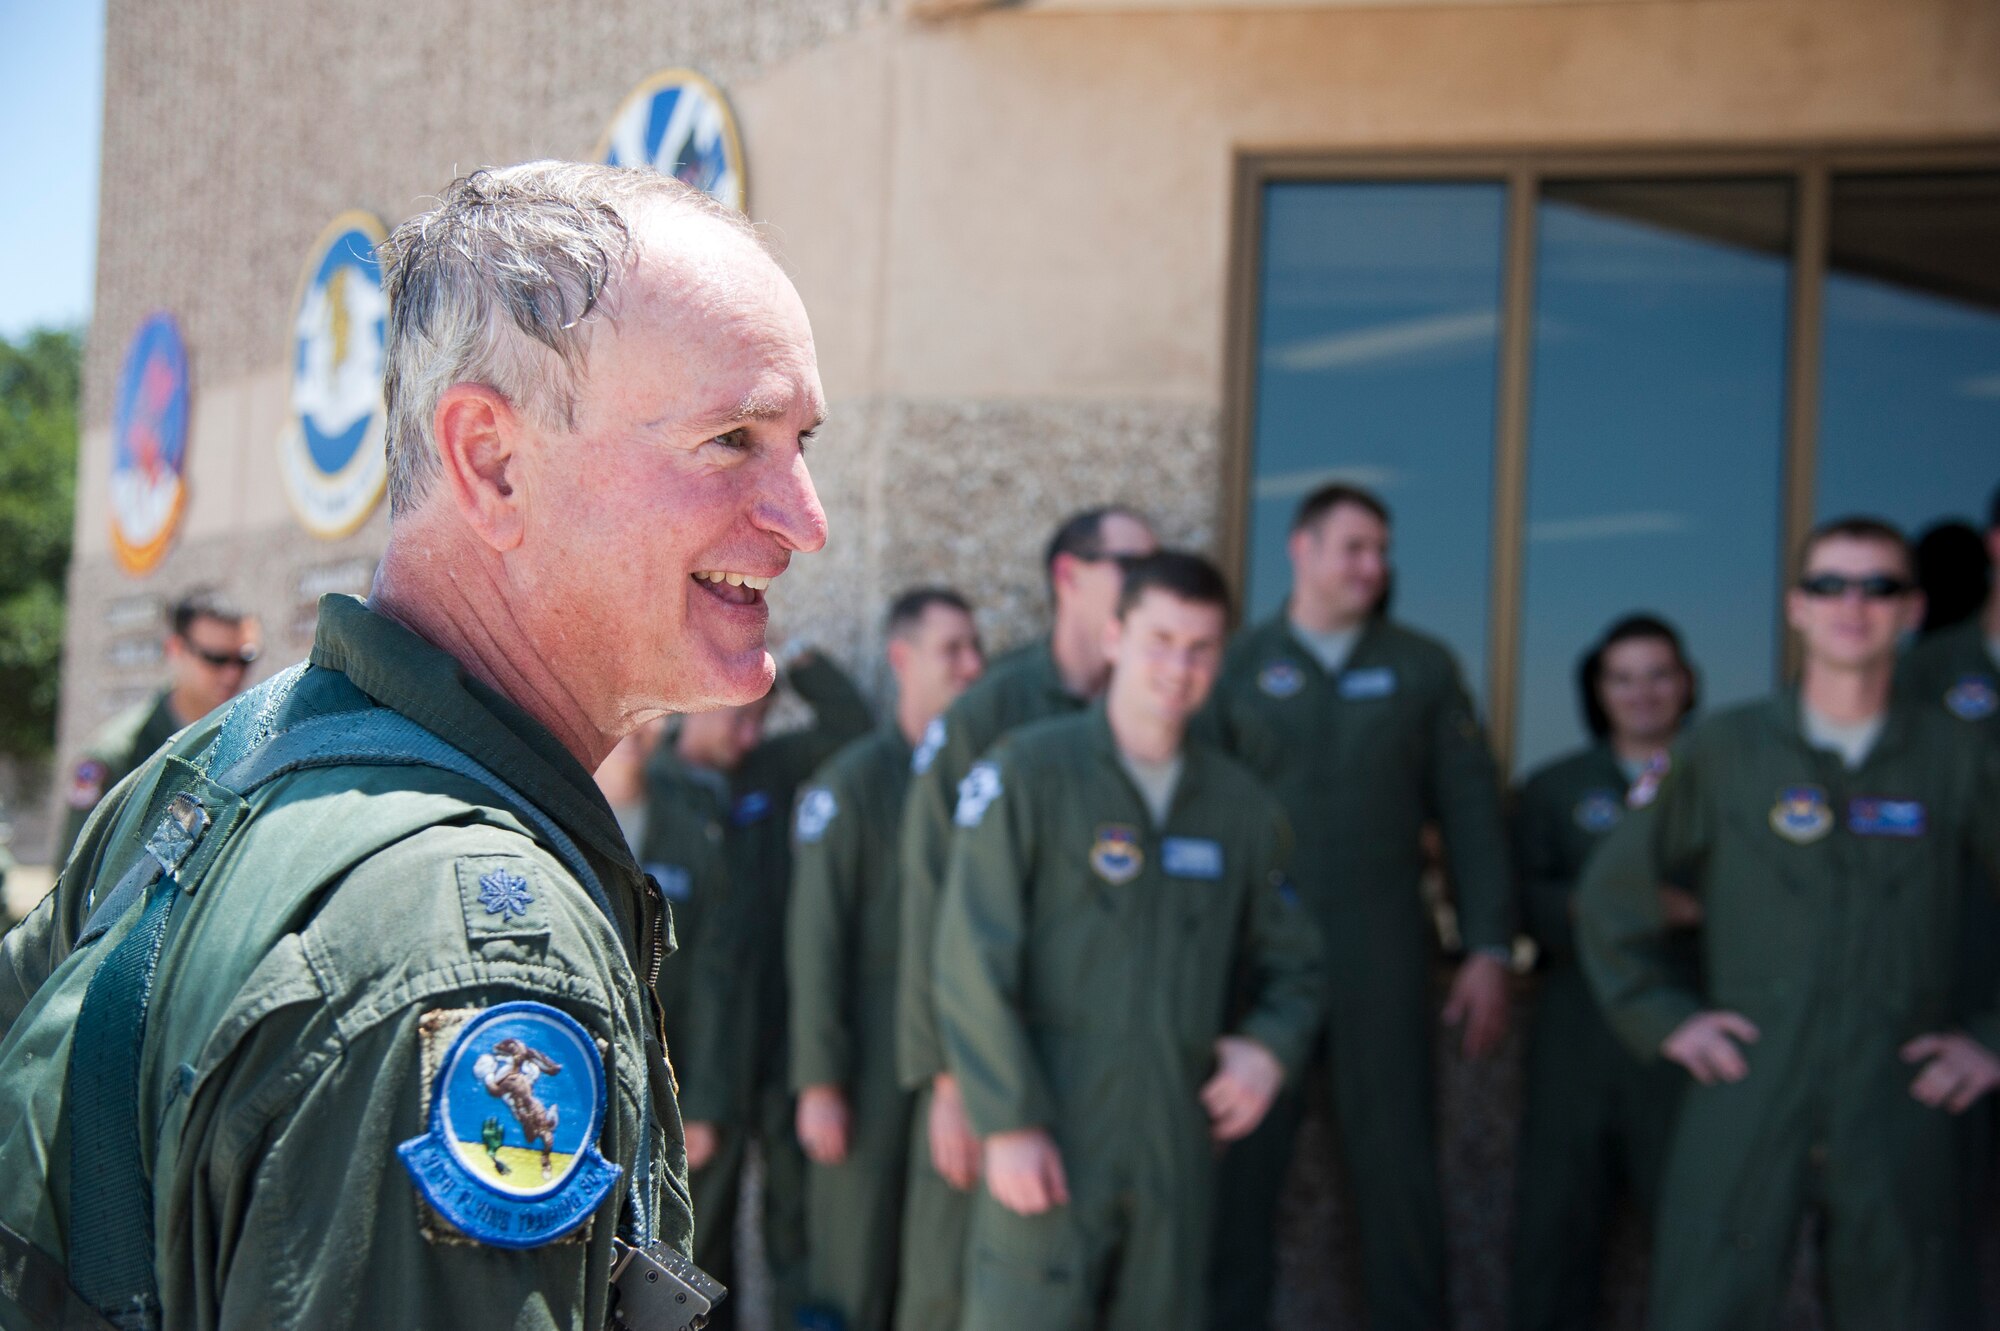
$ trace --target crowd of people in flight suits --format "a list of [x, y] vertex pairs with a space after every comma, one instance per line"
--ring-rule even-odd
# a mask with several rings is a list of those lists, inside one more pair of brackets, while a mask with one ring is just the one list
[[[836, 663], [807, 649], [783, 673], [810, 722], [766, 734], [772, 700], [663, 722], [621, 743], [597, 778], [639, 860], [671, 903], [678, 946], [658, 978], [686, 1130], [700, 1266], [733, 1285], [747, 1162], [757, 1156], [762, 1243], [780, 1322], [850, 1331], [1262, 1327], [1272, 1323], [1277, 1209], [1307, 1103], [1327, 1103], [1357, 1235], [1367, 1324], [1412, 1331], [1449, 1325], [1433, 1038], [1441, 1022], [1475, 1059], [1507, 1038], [1521, 934], [1537, 959], [1518, 1155], [1508, 1322], [1519, 1329], [1592, 1327], [1600, 1320], [1604, 1236], [1622, 1194], [1651, 1222], [1651, 1325], [1669, 1331], [1775, 1325], [1807, 1216], [1823, 1249], [1824, 1300], [1843, 1328], [1980, 1326], [1972, 1236], [1991, 1213], [2000, 987], [2000, 590], [1962, 622], [1907, 646], [1924, 610], [1911, 545], [1890, 525], [1858, 518], [1822, 525], [1797, 553], [1785, 604], [1801, 667], [1793, 685], [1755, 704], [1698, 711], [1698, 667], [1672, 624], [1639, 612], [1608, 626], [1577, 670], [1587, 742], [1506, 793], [1457, 664], [1445, 646], [1386, 615], [1392, 516], [1376, 495], [1334, 484], [1303, 500], [1286, 544], [1294, 579], [1283, 611], [1233, 635], [1228, 586], [1203, 557], [1161, 549], [1144, 515], [1120, 505], [1081, 512], [1057, 528], [1043, 557], [1053, 615], [1047, 635], [988, 661], [967, 599], [939, 586], [897, 596], [883, 622], [894, 700], [881, 720]], [[256, 652], [254, 621], [204, 602], [175, 624], [194, 654], [241, 674]], [[1437, 929], [1420, 884], [1434, 866], [1448, 877], [1459, 943], [1440, 1009]], [[117, 758], [92, 749], [74, 803], [86, 810]], [[2000, 493], [1985, 545], [2000, 564]]]

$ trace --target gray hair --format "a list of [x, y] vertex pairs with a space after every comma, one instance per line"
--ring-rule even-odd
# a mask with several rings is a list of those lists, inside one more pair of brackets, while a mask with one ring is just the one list
[[407, 511], [425, 496], [439, 470], [433, 424], [439, 399], [451, 385], [467, 382], [486, 384], [545, 427], [573, 430], [576, 395], [584, 379], [591, 324], [608, 286], [627, 270], [636, 250], [629, 217], [640, 206], [664, 204], [716, 220], [763, 244], [746, 218], [693, 187], [653, 170], [540, 160], [502, 169], [481, 168], [452, 182], [432, 208], [398, 225], [379, 250], [389, 306], [384, 387], [389, 496], [392, 515]]

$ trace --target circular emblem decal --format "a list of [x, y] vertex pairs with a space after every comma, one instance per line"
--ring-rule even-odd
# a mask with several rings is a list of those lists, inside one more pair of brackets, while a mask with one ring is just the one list
[[1295, 695], [1304, 687], [1305, 679], [1302, 671], [1292, 662], [1280, 660], [1265, 666], [1257, 677], [1258, 686], [1268, 696], [1278, 699], [1286, 699]]
[[1771, 827], [1781, 836], [1798, 844], [1807, 844], [1821, 839], [1832, 829], [1834, 820], [1824, 790], [1816, 786], [1802, 786], [1784, 789], [1770, 814]]
[[1945, 695], [1946, 706], [1955, 716], [1968, 721], [1984, 720], [2000, 709], [2000, 696], [1991, 680], [1981, 675], [1968, 675], [1957, 682]]
[[583, 1027], [561, 1010], [532, 1001], [515, 1001], [481, 1011], [459, 1028], [435, 1070], [428, 1132], [397, 1147], [421, 1195], [448, 1221], [473, 1239], [503, 1247], [534, 1247], [570, 1232], [593, 1213], [622, 1170], [602, 1157], [596, 1147], [606, 1104], [605, 1072], [597, 1047]]
[[595, 155], [607, 165], [651, 167], [697, 188], [740, 212], [746, 208], [746, 177], [743, 151], [733, 111], [717, 85], [689, 69], [667, 69], [645, 80], [622, 101]]
[[1607, 832], [1620, 823], [1624, 810], [1623, 801], [1610, 790], [1597, 790], [1586, 794], [1573, 811], [1575, 822], [1584, 831], [1596, 834]]
[[346, 211], [320, 235], [305, 266], [294, 313], [289, 418], [279, 440], [280, 471], [289, 503], [308, 530], [321, 538], [335, 539], [357, 530], [382, 496], [387, 478], [384, 432], [383, 384], [387, 306], [376, 248], [386, 236], [380, 222], [367, 213]]
[[1096, 839], [1089, 856], [1091, 867], [1104, 880], [1114, 885], [1123, 885], [1137, 876], [1143, 868], [1144, 853], [1135, 829], [1122, 825], [1104, 825], [1097, 828]]
[[189, 410], [189, 376], [185, 350], [176, 321], [166, 312], [151, 314], [133, 335], [121, 371], [115, 408], [109, 488], [112, 545], [121, 564], [128, 573], [143, 574], [158, 564], [172, 538], [187, 499], [185, 479]]

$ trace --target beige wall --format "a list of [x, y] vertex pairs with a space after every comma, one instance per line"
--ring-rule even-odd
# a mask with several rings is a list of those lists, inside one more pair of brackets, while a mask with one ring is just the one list
[[[1215, 533], [1232, 161], [1242, 150], [1944, 142], [2000, 135], [2000, 8], [1986, 0], [1629, 0], [1625, 3], [1173, 10], [1111, 13], [1003, 7], [953, 21], [908, 20], [887, 0], [717, 0], [551, 5], [518, 0], [507, 25], [468, 20], [504, 7], [362, 0], [331, 21], [302, 6], [207, 0], [164, 6], [112, 0], [98, 291], [87, 364], [85, 441], [63, 733], [64, 751], [150, 676], [108, 611], [218, 575], [287, 623], [303, 582], [380, 549], [382, 518], [338, 546], [310, 539], [288, 514], [278, 484], [273, 442], [283, 414], [290, 307], [306, 249], [336, 211], [363, 207], [392, 225], [455, 172], [479, 163], [588, 152], [622, 94], [654, 67], [690, 63], [719, 78], [743, 120], [753, 213], [769, 225], [813, 312], [834, 421], [813, 460], [835, 526], [830, 548], [779, 585], [778, 624], [851, 653], [872, 653], [872, 621], [888, 591], [920, 577], [960, 580], [983, 599], [1000, 637], [1027, 632], [1038, 608], [1031, 548], [1059, 513], [1117, 495], [1155, 507], [1173, 538], [1206, 541]], [[139, 318], [156, 307], [180, 316], [194, 376], [189, 509], [179, 541], [155, 575], [135, 582], [114, 569], [106, 540], [105, 433], [118, 360]], [[298, 642], [274, 632], [274, 661], [297, 655]]]

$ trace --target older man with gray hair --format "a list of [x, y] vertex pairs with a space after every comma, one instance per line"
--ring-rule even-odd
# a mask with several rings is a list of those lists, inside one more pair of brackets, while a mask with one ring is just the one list
[[369, 599], [326, 598], [310, 660], [197, 724], [110, 793], [86, 828], [56, 890], [0, 948], [0, 1326], [535, 1327], [694, 1327], [717, 1288], [685, 1263], [692, 1228], [678, 1111], [650, 985], [672, 934], [664, 900], [635, 863], [590, 773], [621, 737], [657, 715], [754, 699], [771, 685], [764, 591], [793, 555], [822, 547], [825, 523], [802, 454], [823, 410], [810, 327], [795, 291], [742, 217], [656, 173], [541, 162], [462, 178], [386, 243], [391, 536]]

